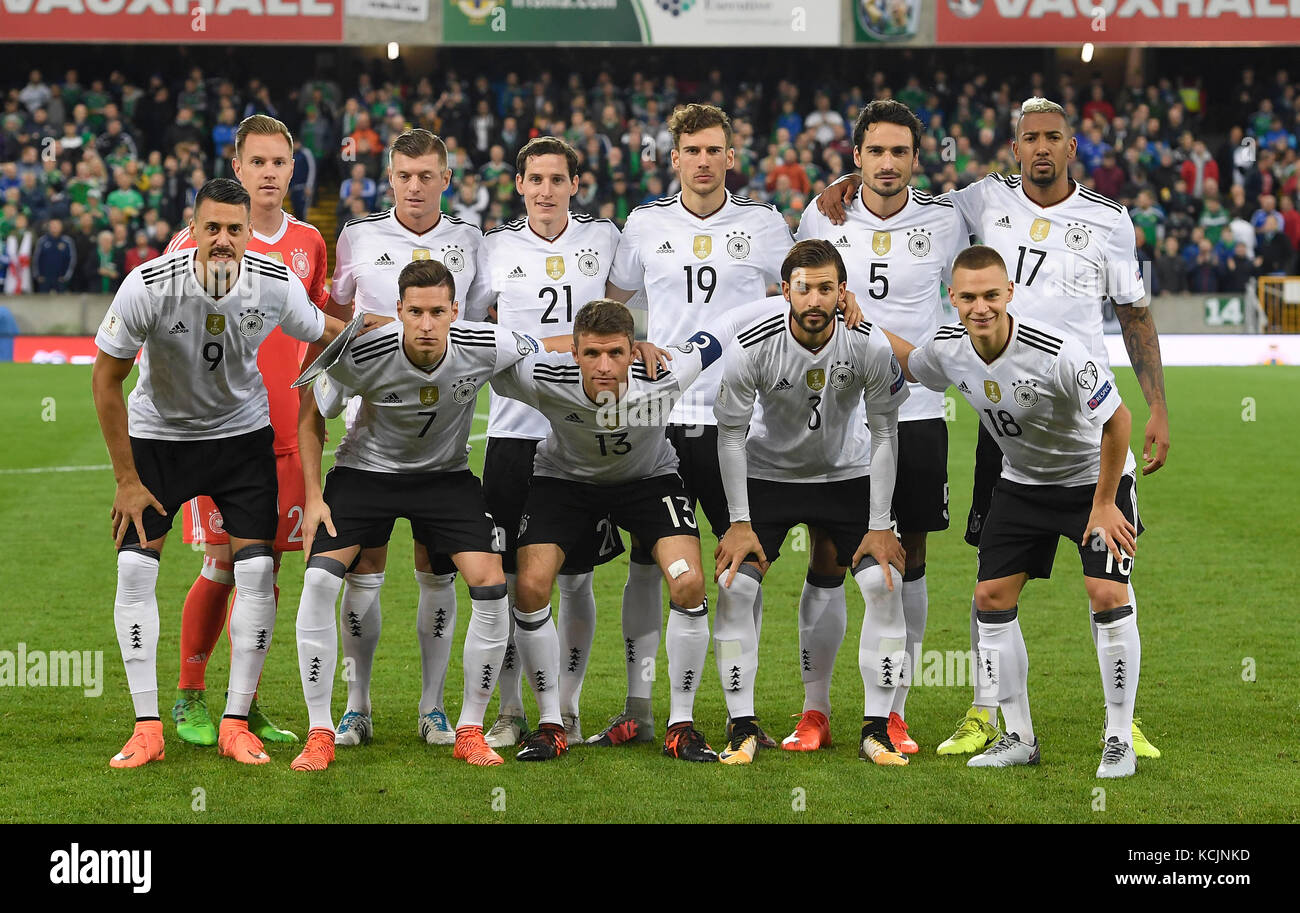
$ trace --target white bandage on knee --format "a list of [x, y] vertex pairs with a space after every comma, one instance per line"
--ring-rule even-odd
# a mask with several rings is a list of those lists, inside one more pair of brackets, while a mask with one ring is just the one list
[[677, 559], [668, 566], [667, 571], [671, 579], [675, 580], [690, 570], [689, 563], [684, 559]]

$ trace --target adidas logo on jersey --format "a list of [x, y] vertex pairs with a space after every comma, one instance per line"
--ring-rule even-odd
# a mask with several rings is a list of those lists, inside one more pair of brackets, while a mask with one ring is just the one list
[[774, 389], [774, 392], [778, 392], [791, 389], [793, 385], [786, 379], [782, 377]]
[[971, 391], [967, 384], [963, 380], [958, 386], [959, 392], [969, 395]]
[[1004, 215], [993, 224], [997, 227], [1011, 228], [1011, 222], [1008, 215]]
[[379, 266], [392, 266], [396, 265], [395, 261], [391, 258], [387, 252], [386, 252], [374, 261], [374, 265]]
[[659, 246], [656, 252], [662, 254], [673, 254], [675, 252], [670, 242], [666, 241]]
[[851, 243], [846, 235], [842, 235], [841, 238], [833, 242], [833, 246], [840, 248], [846, 248], [851, 246]]
[[169, 335], [187, 334], [189, 331], [182, 321], [178, 321], [169, 331]]
[[517, 266], [505, 277], [508, 279], [513, 279], [526, 278], [526, 274], [521, 266]]
[[382, 403], [387, 404], [401, 404], [403, 401], [401, 397], [394, 392], [389, 394], [381, 400]]
[[566, 415], [564, 420], [567, 422], [582, 424], [583, 422], [582, 418], [575, 412], [572, 412]]

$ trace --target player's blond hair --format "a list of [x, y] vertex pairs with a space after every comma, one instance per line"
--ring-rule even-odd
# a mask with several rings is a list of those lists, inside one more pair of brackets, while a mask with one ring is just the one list
[[235, 135], [235, 158], [241, 158], [245, 139], [250, 135], [281, 136], [285, 139], [292, 155], [293, 145], [293, 139], [291, 133], [282, 121], [264, 114], [254, 114], [242, 120]]
[[438, 157], [444, 170], [447, 166], [447, 152], [446, 145], [442, 138], [428, 130], [421, 128], [414, 128], [394, 137], [390, 147], [390, 163], [392, 155], [399, 153], [411, 158], [418, 158], [432, 154]]
[[731, 148], [733, 132], [729, 118], [723, 110], [713, 105], [692, 103], [676, 107], [668, 119], [667, 124], [672, 137], [674, 148], [679, 148], [681, 137], [685, 134], [694, 134], [712, 127], [721, 127], [724, 131], [726, 147]]
[[1028, 114], [1037, 114], [1048, 113], [1060, 115], [1064, 119], [1068, 119], [1064, 109], [1060, 104], [1043, 97], [1035, 96], [1027, 99], [1021, 104], [1020, 111], [1021, 117]]

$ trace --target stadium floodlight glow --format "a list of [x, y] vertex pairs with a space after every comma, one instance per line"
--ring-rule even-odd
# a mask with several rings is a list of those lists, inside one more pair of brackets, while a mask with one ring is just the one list
[[394, 60], [398, 59], [400, 51], [398, 42], [389, 42], [387, 45], [387, 56], [389, 60]]
[[[1086, 64], [1092, 61], [1094, 53], [1094, 45], [1090, 42], [1088, 42], [1083, 44], [1081, 52], [1081, 61]], [[390, 45], [390, 57], [394, 56], [392, 50], [393, 45]]]

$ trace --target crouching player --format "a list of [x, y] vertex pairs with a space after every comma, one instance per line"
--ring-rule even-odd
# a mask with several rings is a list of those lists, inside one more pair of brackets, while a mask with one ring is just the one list
[[1111, 373], [1066, 332], [1007, 313], [1013, 291], [1003, 259], [989, 246], [973, 246], [960, 253], [953, 264], [950, 297], [962, 324], [941, 327], [931, 342], [917, 348], [891, 334], [891, 341], [908, 377], [939, 391], [956, 384], [1003, 450], [1003, 469], [981, 534], [975, 602], [979, 632], [977, 685], [989, 706], [1000, 705], [1007, 730], [993, 746], [968, 761], [970, 767], [1000, 767], [1038, 763], [1040, 754], [1027, 699], [1028, 657], [1017, 617], [1019, 596], [1028, 578], [1049, 578], [1060, 535], [1077, 542], [1087, 590], [1098, 630], [1096, 646], [1107, 710], [1105, 741], [1097, 778], [1133, 776], [1136, 766], [1131, 733], [1141, 654], [1130, 575], [1141, 523], [1137, 511], [1134, 458], [1129, 449], [1131, 418]]
[[[835, 312], [846, 296], [846, 269], [838, 250], [826, 240], [805, 240], [793, 246], [781, 266], [783, 301], [743, 328], [727, 351], [722, 382], [714, 407], [719, 429], [718, 456], [732, 523], [715, 551], [719, 593], [714, 652], [733, 729], [719, 760], [726, 764], [751, 764], [759, 746], [753, 700], [759, 641], [751, 609], [760, 595], [763, 576], [791, 527], [803, 522], [835, 543], [839, 580], [850, 567], [867, 603], [858, 656], [866, 694], [859, 757], [883, 765], [906, 765], [907, 759], [889, 739], [888, 720], [900, 677], [906, 634], [901, 595], [905, 555], [890, 520], [897, 461], [897, 411], [909, 392], [885, 336], [866, 321], [851, 330]], [[756, 401], [762, 405], [762, 428], [750, 427]], [[872, 439], [868, 446], [863, 426], [863, 404]]]
[[518, 760], [552, 760], [568, 751], [557, 686], [560, 662], [558, 633], [552, 619], [551, 592], [568, 554], [586, 544], [593, 526], [606, 517], [630, 532], [653, 557], [668, 583], [671, 608], [666, 640], [671, 688], [669, 724], [663, 750], [667, 756], [689, 761], [714, 762], [717, 756], [693, 724], [693, 704], [708, 649], [708, 620], [696, 518], [678, 472], [677, 454], [663, 432], [671, 411], [685, 389], [723, 353], [719, 336], [703, 331], [673, 350], [672, 368], [651, 380], [642, 364], [633, 366], [633, 317], [625, 306], [615, 301], [600, 298], [583, 306], [573, 320], [572, 357], [532, 357], [492, 379], [493, 392], [524, 402], [541, 412], [551, 425], [548, 437], [537, 446], [530, 486], [517, 537], [516, 646], [539, 707], [539, 728], [522, 739]]
[[[299, 668], [310, 719], [310, 735], [292, 770], [324, 770], [334, 758], [335, 740], [331, 703], [338, 647], [334, 609], [345, 575], [366, 543], [385, 542], [398, 516], [410, 520], [414, 538], [433, 554], [449, 554], [468, 585], [472, 607], [463, 653], [464, 697], [455, 740], [454, 756], [477, 766], [499, 766], [503, 759], [485, 743], [481, 726], [501, 666], [509, 631], [507, 592], [493, 519], [487, 511], [480, 483], [468, 468], [467, 447], [478, 391], [492, 376], [542, 348], [535, 339], [487, 324], [456, 322], [458, 307], [452, 274], [437, 260], [418, 260], [405, 265], [398, 279], [398, 320], [352, 342], [302, 401], [299, 428], [307, 496], [304, 544], [308, 558], [297, 622]], [[359, 414], [339, 445], [322, 496], [320, 475], [325, 416], [338, 415], [352, 395], [363, 398]]]

